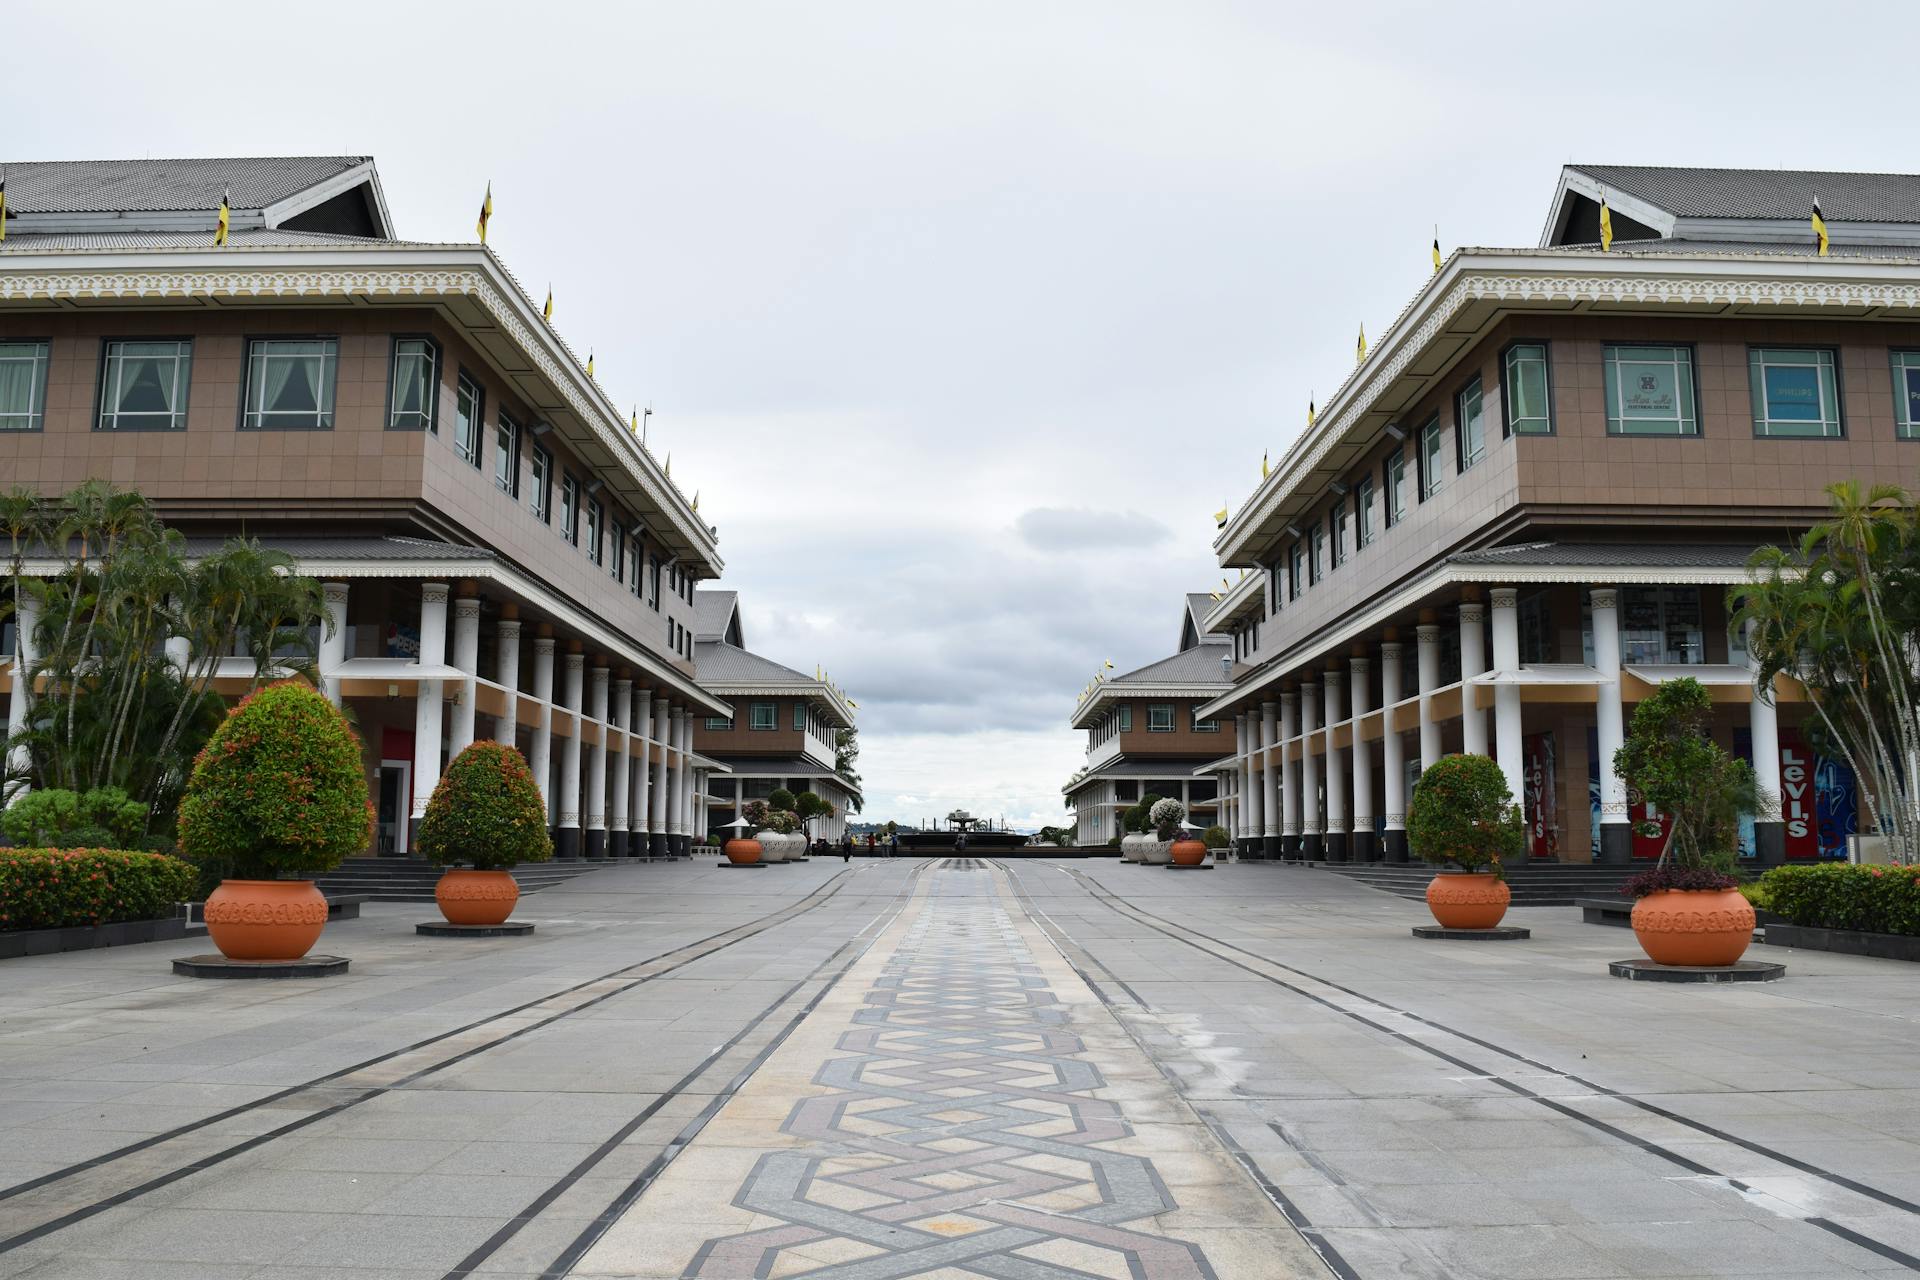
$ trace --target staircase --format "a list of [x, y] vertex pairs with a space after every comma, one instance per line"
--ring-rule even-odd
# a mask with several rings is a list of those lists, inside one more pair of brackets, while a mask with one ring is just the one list
[[[1506, 869], [1505, 875], [1513, 906], [1571, 905], [1578, 898], [1616, 898], [1622, 881], [1646, 868], [1645, 864], [1628, 866], [1560, 863], [1531, 863]], [[1435, 869], [1423, 863], [1393, 864], [1383, 863], [1321, 864], [1325, 869], [1400, 897], [1424, 901], [1425, 891]]]
[[[376, 902], [430, 902], [443, 869], [420, 860], [402, 857], [364, 857], [345, 860], [335, 871], [315, 878], [316, 885], [326, 897], [358, 896]], [[581, 859], [526, 865], [511, 871], [523, 894], [537, 892], [589, 871], [623, 864], [628, 860], [589, 860]]]

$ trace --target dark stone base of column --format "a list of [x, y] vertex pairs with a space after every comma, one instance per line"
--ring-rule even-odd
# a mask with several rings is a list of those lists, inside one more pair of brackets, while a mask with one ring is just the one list
[[1262, 860], [1275, 861], [1280, 860], [1282, 844], [1281, 837], [1277, 835], [1265, 835], [1262, 840]]
[[685, 834], [679, 834], [672, 837], [672, 849], [675, 857], [685, 857], [690, 856], [691, 846], [691, 841], [689, 836]]
[[608, 856], [607, 843], [607, 832], [600, 829], [591, 829], [585, 832], [585, 858], [592, 860], [603, 860]]
[[1322, 859], [1324, 855], [1323, 837], [1317, 833], [1305, 834], [1301, 839], [1301, 855], [1304, 860], [1311, 861], [1317, 861]]
[[1784, 832], [1784, 822], [1756, 821], [1754, 825], [1756, 854], [1755, 864], [1761, 867], [1773, 867], [1783, 865], [1785, 861]]
[[1600, 862], [1609, 865], [1628, 865], [1632, 859], [1632, 832], [1629, 824], [1622, 822], [1603, 822], [1601, 826], [1601, 847]]
[[629, 857], [629, 833], [623, 830], [611, 832], [609, 836], [609, 858], [622, 859]]
[[1369, 830], [1351, 833], [1349, 851], [1352, 861], [1359, 863], [1371, 863], [1381, 860], [1375, 833]]
[[1295, 834], [1281, 836], [1282, 855], [1285, 860], [1292, 861], [1298, 861], [1302, 858], [1301, 845], [1301, 837]]
[[1325, 860], [1330, 863], [1345, 863], [1349, 861], [1350, 848], [1348, 832], [1328, 832], [1324, 838]]
[[664, 832], [653, 832], [648, 835], [648, 855], [653, 858], [665, 858], [670, 856], [668, 837]]
[[1409, 862], [1409, 851], [1405, 829], [1388, 829], [1383, 836], [1385, 861], [1394, 864], [1403, 864]]
[[581, 857], [581, 831], [576, 827], [560, 827], [555, 839], [555, 857], [559, 860], [575, 860]]

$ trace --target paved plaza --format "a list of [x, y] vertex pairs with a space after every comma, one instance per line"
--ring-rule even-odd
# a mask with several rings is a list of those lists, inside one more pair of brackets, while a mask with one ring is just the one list
[[1609, 979], [1605, 963], [1636, 952], [1627, 931], [1580, 924], [1572, 907], [1516, 910], [1530, 942], [1457, 944], [1412, 940], [1425, 908], [1310, 868], [1247, 864], [1194, 875], [1098, 860], [896, 859], [720, 871], [712, 863], [610, 866], [522, 900], [531, 938], [445, 940], [413, 934], [432, 906], [382, 903], [328, 929], [323, 949], [352, 957], [349, 976], [318, 982], [206, 983], [171, 976], [168, 959], [206, 948], [201, 940], [7, 961], [0, 974], [0, 1277], [380, 1280], [485, 1277], [994, 1277], [998, 1280], [1361, 1277], [1845, 1276], [1920, 1269], [1920, 1140], [1912, 970], [1896, 962], [1757, 949], [1790, 967], [1785, 982], [1753, 987], [1670, 987]]

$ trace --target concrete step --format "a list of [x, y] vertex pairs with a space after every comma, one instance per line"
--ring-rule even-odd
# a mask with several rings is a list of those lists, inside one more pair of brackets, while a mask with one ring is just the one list
[[[357, 858], [344, 861], [334, 872], [316, 878], [316, 883], [326, 896], [352, 895], [379, 902], [431, 902], [442, 869], [422, 861], [406, 858]], [[581, 874], [613, 864], [610, 860], [587, 860], [583, 859], [513, 868], [512, 873], [523, 894], [537, 892], [569, 880]]]
[[[1608, 898], [1617, 894], [1620, 883], [1643, 868], [1635, 866], [1556, 864], [1530, 864], [1506, 869], [1506, 880], [1515, 906], [1569, 905], [1582, 898]], [[1435, 870], [1426, 864], [1320, 864], [1326, 868], [1369, 887], [1411, 900], [1422, 900]]]

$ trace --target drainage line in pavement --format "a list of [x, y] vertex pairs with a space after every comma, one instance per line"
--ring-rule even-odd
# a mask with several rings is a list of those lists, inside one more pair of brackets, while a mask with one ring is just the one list
[[[541, 1280], [555, 1280], [566, 1275], [577, 1261], [624, 1215], [664, 1170], [841, 980], [892, 922], [874, 927], [886, 913], [884, 909], [867, 927], [846, 942], [806, 976], [778, 996], [742, 1028], [539, 1195], [530, 1204], [448, 1272], [444, 1280], [465, 1280], [555, 1201], [587, 1175], [660, 1110], [692, 1087], [707, 1070], [745, 1039], [808, 983], [815, 980], [867, 934], [869, 938], [726, 1086], [718, 1090], [703, 1109], [581, 1233], [541, 1272]], [[915, 868], [894, 901], [910, 893], [927, 863]], [[896, 916], [906, 906], [889, 904]]]
[[[1254, 976], [1474, 1074], [1485, 1076], [1484, 1070], [1427, 1043], [1285, 981], [1200, 946], [1177, 929], [1327, 987], [1547, 1073], [1592, 1089], [1597, 1095], [1615, 1099], [1778, 1162], [1871, 1199], [1908, 1212], [1920, 1212], [1920, 1206], [1848, 1178], [1595, 1083], [1552, 1068], [1489, 1041], [1462, 1032], [1309, 973], [1133, 906], [1116, 906], [1120, 899], [1076, 870], [1060, 868], [1087, 888], [1090, 898], [1125, 918], [1140, 918], [1137, 922]], [[1720, 1178], [1743, 1189], [1745, 1184], [1646, 1139], [1638, 1138], [1497, 1074], [1485, 1077], [1511, 1092], [1533, 1101], [1695, 1173]], [[1865, 1236], [1822, 1217], [1798, 1219], [1920, 1272], [1920, 1258]], [[1151, 924], [1150, 920], [1159, 920], [1171, 928]]]
[[[184, 1164], [131, 1187], [18, 1234], [0, 1240], [1, 1255], [328, 1118], [569, 1017], [756, 936], [824, 905], [846, 886], [835, 883], [853, 873], [843, 870], [797, 903], [767, 915], [478, 1020], [256, 1100], [0, 1191], [0, 1201], [79, 1173], [106, 1166], [133, 1153], [285, 1099], [296, 1094], [522, 1012], [627, 973], [765, 920], [771, 922], [588, 1000], [420, 1070], [387, 1085], [371, 1088], [289, 1123]], [[810, 906], [801, 905], [822, 892], [826, 895]]]
[[[1290, 1197], [1260, 1169], [1252, 1156], [1219, 1119], [1191, 1104], [1180, 1090], [1179, 1081], [1116, 1012], [1113, 1019], [1164, 1077], [1175, 1094], [1211, 1132], [1314, 1253], [1338, 1280], [1362, 1280], [1358, 1273]], [[1108, 976], [1143, 1011], [1151, 1007], [1106, 965], [1071, 939], [1062, 926], [1034, 903], [1015, 872], [996, 860], [992, 864], [1007, 874], [1009, 884], [1029, 915], [1046, 922], [1039, 930], [1063, 960], [1110, 1011], [1116, 1009], [1113, 1001], [1068, 952], [1068, 945]]]

